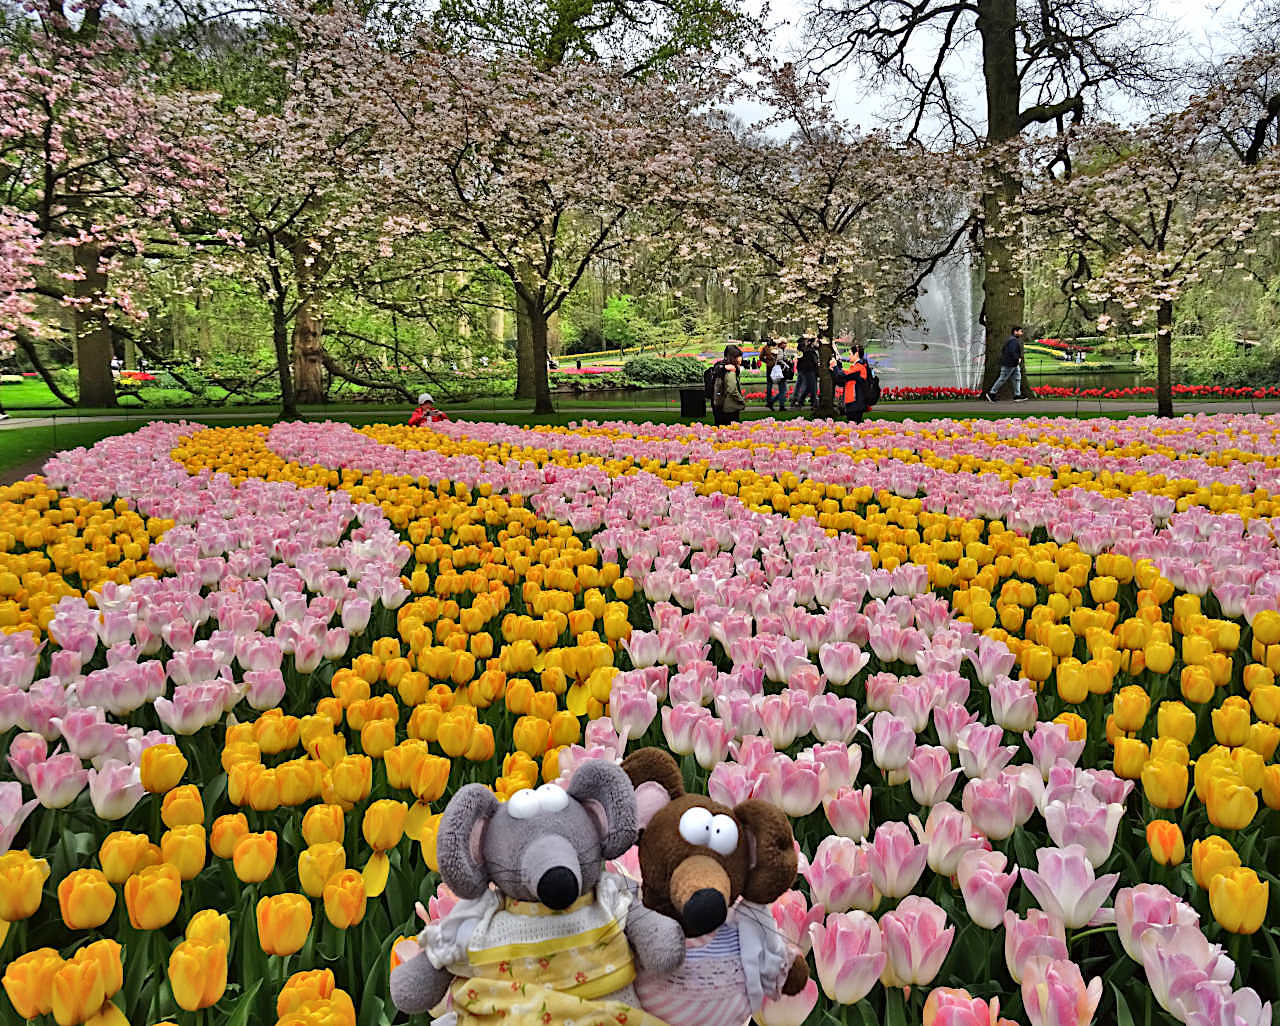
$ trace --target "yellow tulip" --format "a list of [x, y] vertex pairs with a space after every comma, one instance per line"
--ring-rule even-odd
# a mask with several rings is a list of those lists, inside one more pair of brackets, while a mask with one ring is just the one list
[[1246, 748], [1258, 754], [1264, 762], [1270, 761], [1280, 744], [1280, 727], [1269, 723], [1254, 723], [1250, 726], [1248, 738], [1245, 743]]
[[278, 997], [276, 1009], [277, 1017], [281, 1019], [311, 1003], [327, 1001], [335, 992], [335, 980], [332, 970], [320, 969], [294, 973], [284, 985]]
[[1258, 809], [1258, 800], [1255, 792], [1238, 779], [1226, 774], [1221, 774], [1213, 777], [1208, 784], [1206, 806], [1210, 822], [1220, 829], [1242, 829], [1251, 823]]
[[1058, 665], [1055, 676], [1056, 688], [1061, 701], [1071, 704], [1078, 704], [1086, 699], [1090, 691], [1083, 665], [1077, 659], [1065, 659]]
[[1175, 823], [1157, 819], [1148, 824], [1146, 834], [1149, 848], [1156, 863], [1163, 866], [1179, 865], [1185, 857], [1185, 844], [1181, 830]]
[[348, 869], [335, 874], [323, 887], [323, 898], [326, 915], [331, 924], [341, 929], [346, 929], [361, 922], [364, 917], [367, 899], [364, 879], [358, 871]]
[[286, 807], [297, 807], [308, 801], [319, 792], [323, 770], [319, 763], [306, 757], [285, 761], [276, 767], [276, 775], [279, 788], [279, 804]]
[[199, 789], [194, 783], [175, 787], [166, 793], [162, 802], [161, 817], [166, 827], [175, 827], [194, 824], [204, 824], [205, 811]]
[[116, 893], [104, 873], [97, 869], [76, 869], [64, 876], [58, 886], [58, 907], [62, 914], [62, 920], [70, 930], [93, 930], [107, 921], [116, 907]]
[[264, 712], [254, 724], [254, 739], [263, 754], [275, 755], [297, 746], [300, 739], [300, 724], [297, 717], [284, 715], [281, 709], [273, 709]]
[[1148, 641], [1142, 648], [1142, 658], [1151, 672], [1162, 676], [1173, 669], [1173, 660], [1177, 653], [1173, 646], [1164, 641]]
[[1251, 622], [1251, 626], [1254, 639], [1262, 645], [1267, 646], [1280, 643], [1280, 612], [1273, 610], [1263, 610], [1258, 613]]
[[372, 786], [372, 761], [367, 755], [348, 755], [337, 762], [330, 771], [333, 790], [335, 796], [342, 805], [353, 805], [367, 798]]
[[1178, 763], [1161, 760], [1150, 760], [1144, 767], [1141, 773], [1142, 784], [1148, 800], [1157, 808], [1170, 809], [1181, 807], [1185, 799], [1189, 780], [1188, 768]]
[[1258, 687], [1268, 685], [1274, 685], [1276, 675], [1268, 666], [1258, 663], [1251, 663], [1244, 666], [1243, 677], [1243, 682], [1247, 692], [1251, 693]]
[[1212, 711], [1211, 716], [1215, 736], [1219, 743], [1229, 747], [1243, 746], [1248, 739], [1251, 719], [1249, 705], [1246, 700], [1238, 696], [1232, 696], [1225, 700], [1222, 706]]
[[326, 883], [335, 875], [346, 868], [345, 850], [340, 842], [323, 842], [310, 846], [300, 853], [298, 860], [298, 868], [300, 884], [304, 892], [312, 898], [321, 897]]
[[109, 999], [120, 990], [123, 984], [123, 967], [121, 957], [122, 946], [114, 940], [101, 939], [78, 950], [73, 957], [73, 961], [82, 962], [92, 962], [97, 966], [101, 976], [105, 998]]
[[243, 813], [221, 815], [214, 820], [210, 834], [210, 848], [217, 857], [224, 859], [232, 858], [236, 845], [250, 833], [247, 818]]
[[1268, 765], [1264, 771], [1261, 790], [1263, 800], [1269, 809], [1280, 810], [1280, 765]]
[[308, 846], [329, 842], [341, 842], [345, 834], [345, 814], [341, 806], [330, 804], [319, 804], [309, 808], [304, 815], [302, 825], [302, 836]]
[[1224, 929], [1237, 934], [1253, 934], [1260, 928], [1266, 916], [1270, 889], [1251, 868], [1228, 868], [1215, 875], [1210, 882], [1209, 891], [1211, 909], [1215, 919]]
[[1084, 741], [1087, 736], [1087, 721], [1077, 714], [1069, 712], [1062, 712], [1051, 721], [1068, 727], [1070, 741]]
[[442, 813], [437, 813], [426, 820], [418, 836], [425, 864], [433, 872], [439, 872], [437, 853], [437, 839]]
[[1161, 759], [1179, 763], [1184, 766], [1190, 766], [1190, 752], [1186, 745], [1174, 738], [1158, 737], [1152, 741], [1150, 757], [1154, 759]]
[[541, 756], [546, 750], [550, 736], [551, 726], [547, 720], [532, 716], [522, 716], [516, 722], [512, 730], [512, 742], [516, 750], [535, 758]]
[[277, 836], [273, 830], [259, 833], [249, 833], [236, 844], [232, 856], [235, 873], [238, 879], [247, 883], [258, 883], [264, 881], [274, 869], [277, 856]]
[[1135, 733], [1142, 729], [1150, 708], [1150, 699], [1145, 690], [1138, 685], [1130, 685], [1121, 689], [1116, 695], [1113, 701], [1113, 708], [1117, 726], [1127, 733]]
[[1189, 665], [1183, 667], [1180, 679], [1180, 685], [1183, 698], [1192, 703], [1201, 704], [1209, 701], [1215, 693], [1215, 684], [1208, 670], [1204, 666]]
[[411, 737], [384, 752], [383, 760], [386, 771], [388, 786], [397, 790], [407, 790], [412, 789], [415, 774], [424, 758], [428, 755], [428, 746], [421, 740]]
[[1183, 744], [1189, 746], [1194, 738], [1196, 730], [1196, 716], [1184, 703], [1173, 701], [1163, 701], [1157, 710], [1157, 732], [1159, 736], [1178, 740]]
[[429, 803], [437, 800], [442, 797], [447, 787], [452, 766], [450, 760], [434, 755], [426, 755], [419, 762], [412, 779], [412, 790], [420, 802]]
[[99, 860], [108, 881], [116, 885], [123, 884], [131, 875], [145, 866], [158, 864], [164, 859], [160, 850], [146, 835], [120, 831], [107, 834], [99, 849]]
[[1040, 645], [1033, 645], [1023, 649], [1021, 659], [1023, 671], [1029, 680], [1040, 683], [1048, 679], [1053, 669], [1053, 654], [1048, 647]]
[[165, 861], [177, 866], [183, 881], [193, 880], [204, 869], [207, 853], [205, 830], [201, 824], [173, 827], [161, 837], [161, 848]]
[[181, 877], [177, 867], [168, 863], [161, 863], [141, 870], [125, 881], [124, 896], [131, 923], [135, 929], [154, 930], [166, 926], [176, 915], [181, 897]]
[[187, 769], [187, 761], [175, 744], [164, 743], [149, 746], [143, 750], [140, 763], [141, 782], [145, 790], [154, 793], [165, 793], [176, 787]]
[[477, 762], [487, 761], [493, 758], [496, 750], [496, 744], [492, 726], [486, 723], [474, 727], [470, 743], [464, 755], [468, 761]]
[[1145, 743], [1136, 739], [1121, 737], [1116, 739], [1113, 763], [1114, 772], [1123, 779], [1136, 780], [1142, 776], [1143, 768], [1148, 760], [1148, 749]]
[[171, 953], [168, 965], [168, 975], [175, 1002], [186, 1011], [195, 1011], [213, 1006], [224, 995], [227, 979], [227, 948], [223, 943], [210, 944], [194, 941], [183, 941]]
[[6, 966], [3, 978], [3, 987], [20, 1019], [33, 1020], [52, 1011], [53, 979], [64, 963], [57, 951], [51, 948], [45, 947], [18, 956]]
[[1280, 724], [1280, 687], [1273, 684], [1259, 684], [1252, 689], [1250, 696], [1250, 704], [1255, 715], [1261, 720], [1271, 724]]
[[187, 925], [184, 935], [186, 940], [209, 944], [222, 944], [230, 948], [230, 923], [229, 916], [212, 909], [203, 909], [192, 916]]
[[99, 1011], [106, 1002], [105, 980], [101, 964], [94, 958], [66, 960], [53, 975], [51, 982], [51, 1010], [57, 1026], [76, 1026], [85, 1022]]
[[452, 710], [440, 719], [438, 727], [438, 742], [442, 750], [451, 758], [462, 757], [471, 745], [472, 734], [476, 728], [474, 717], [466, 715], [463, 710]]
[[43, 858], [35, 859], [26, 850], [17, 850], [0, 855], [0, 920], [15, 922], [27, 919], [34, 915], [40, 906], [44, 882], [50, 875], [50, 864]]
[[388, 799], [382, 799], [371, 803], [365, 813], [362, 825], [362, 831], [366, 841], [376, 851], [386, 851], [395, 847], [403, 837], [405, 820], [408, 812], [407, 803]]
[[396, 721], [387, 719], [378, 719], [367, 722], [360, 731], [362, 749], [369, 757], [377, 759], [382, 758], [387, 751], [394, 746], [396, 739]]
[[257, 925], [260, 944], [264, 952], [271, 955], [288, 956], [300, 950], [311, 930], [313, 916], [310, 901], [301, 894], [289, 893], [261, 898], [257, 906]]
[[1192, 847], [1192, 865], [1194, 878], [1200, 887], [1207, 890], [1212, 879], [1223, 871], [1241, 866], [1241, 861], [1238, 854], [1226, 839], [1217, 835], [1210, 835], [1204, 839], [1194, 841]]

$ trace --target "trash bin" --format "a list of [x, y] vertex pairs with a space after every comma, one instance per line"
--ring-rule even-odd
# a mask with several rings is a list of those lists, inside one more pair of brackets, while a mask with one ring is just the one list
[[680, 414], [682, 418], [702, 418], [706, 416], [707, 411], [705, 391], [702, 387], [680, 388]]

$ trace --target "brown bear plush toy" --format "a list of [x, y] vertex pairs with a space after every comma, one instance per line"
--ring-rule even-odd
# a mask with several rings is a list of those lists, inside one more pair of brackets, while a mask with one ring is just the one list
[[635, 787], [641, 829], [638, 844], [644, 906], [680, 922], [687, 937], [684, 967], [667, 974], [641, 974], [635, 984], [643, 1009], [674, 1026], [740, 1026], [759, 1010], [765, 999], [801, 992], [808, 979], [807, 963], [780, 933], [767, 906], [793, 886], [798, 865], [791, 825], [783, 812], [767, 802], [751, 799], [730, 809], [704, 796], [685, 794], [680, 767], [666, 750], [646, 747], [625, 758], [623, 767]]

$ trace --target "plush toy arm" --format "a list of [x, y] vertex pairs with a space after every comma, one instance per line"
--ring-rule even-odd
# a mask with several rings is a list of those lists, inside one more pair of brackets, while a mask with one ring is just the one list
[[419, 1015], [432, 1009], [442, 1001], [453, 980], [453, 974], [446, 969], [437, 969], [423, 953], [397, 965], [391, 974], [391, 999], [404, 1015]]
[[793, 962], [786, 978], [781, 988], [781, 993], [786, 996], [792, 996], [801, 992], [804, 988], [809, 978], [808, 966], [804, 956], [797, 956]]
[[675, 920], [646, 908], [637, 902], [628, 911], [625, 931], [639, 969], [647, 973], [669, 973], [679, 968], [683, 963], [685, 956], [685, 937], [681, 925]]

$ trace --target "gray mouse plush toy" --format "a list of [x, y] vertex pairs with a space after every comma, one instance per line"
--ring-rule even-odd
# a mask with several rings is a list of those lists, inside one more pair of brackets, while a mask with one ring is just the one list
[[514, 794], [502, 804], [484, 784], [466, 785], [448, 803], [437, 836], [437, 857], [443, 882], [461, 899], [445, 916], [428, 924], [414, 943], [402, 941], [390, 983], [392, 1000], [403, 1013], [419, 1014], [435, 1007], [449, 994], [453, 1011], [436, 1022], [478, 1026], [499, 1022], [511, 1026], [573, 1022], [577, 1026], [664, 1026], [641, 1009], [632, 984], [638, 969], [650, 974], [674, 971], [684, 962], [684, 933], [678, 921], [645, 908], [628, 879], [603, 869], [604, 860], [619, 857], [635, 843], [638, 829], [634, 787], [617, 764], [592, 759], [578, 767], [566, 789], [552, 783]]

